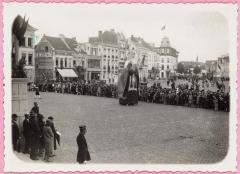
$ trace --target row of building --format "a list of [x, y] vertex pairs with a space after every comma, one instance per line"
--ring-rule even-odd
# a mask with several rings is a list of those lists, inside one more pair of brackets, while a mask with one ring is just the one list
[[169, 39], [165, 36], [162, 40], [160, 47], [156, 47], [152, 44], [147, 43], [143, 38], [132, 36], [130, 38], [126, 38], [123, 33], [116, 32], [112, 28], [110, 31], [98, 32], [97, 36], [89, 38], [87, 43], [81, 43], [77, 42], [76, 38], [68, 38], [63, 35], [55, 37], [44, 35], [39, 42], [35, 45], [35, 33], [36, 29], [29, 24], [28, 25], [25, 35], [25, 43], [21, 44], [18, 50], [18, 60], [25, 57], [26, 63], [25, 70], [30, 82], [35, 82], [40, 83], [52, 80], [74, 78], [78, 78], [86, 80], [101, 80], [107, 83], [116, 83], [126, 61], [130, 59], [135, 59], [140, 65], [140, 79], [147, 79], [150, 75], [153, 67], [159, 69], [159, 78], [167, 78], [170, 74], [172, 72], [176, 70], [178, 59], [178, 51], [171, 47]]
[[[107, 83], [116, 83], [126, 61], [130, 59], [136, 60], [140, 65], [140, 78], [141, 80], [150, 78], [153, 73], [153, 69], [157, 70], [157, 75], [154, 76], [161, 79], [166, 79], [176, 72], [177, 68], [179, 52], [171, 46], [169, 39], [166, 37], [162, 38], [160, 46], [157, 47], [153, 44], [147, 43], [143, 38], [132, 36], [130, 38], [126, 38], [123, 33], [119, 33], [112, 29], [108, 31], [98, 31], [97, 36], [89, 37], [88, 42], [84, 43], [77, 42], [76, 38], [68, 38], [63, 35], [59, 35], [59, 37], [55, 37], [44, 35], [36, 45], [35, 40], [35, 33], [37, 29], [28, 24], [27, 30], [25, 34], [25, 42], [21, 44], [18, 50], [18, 60], [25, 57], [26, 63], [25, 70], [30, 82], [44, 83], [52, 80], [78, 78], [85, 80], [99, 80], [104, 81]], [[206, 61], [205, 71], [210, 71], [222, 76], [228, 76], [229, 72], [228, 65], [230, 57], [226, 56], [215, 61]], [[190, 62], [185, 62], [186, 64]]]

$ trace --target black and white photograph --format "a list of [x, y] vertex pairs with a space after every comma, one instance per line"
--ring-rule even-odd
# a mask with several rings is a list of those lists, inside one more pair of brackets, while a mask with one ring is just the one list
[[206, 171], [227, 167], [234, 168], [236, 163], [236, 120], [237, 30], [237, 6], [233, 4], [97, 4], [77, 3], [73, 4], [55, 3], [4, 3], [4, 54], [5, 98], [5, 152], [6, 168], [11, 168], [11, 160], [17, 160], [16, 170], [27, 171], [41, 171], [45, 167], [47, 171], [56, 167], [60, 170], [72, 170], [84, 167], [93, 167], [97, 165], [126, 165], [130, 168], [134, 166], [146, 167], [151, 166], [157, 169], [169, 169], [169, 165], [182, 167], [187, 166], [198, 171], [204, 166]]

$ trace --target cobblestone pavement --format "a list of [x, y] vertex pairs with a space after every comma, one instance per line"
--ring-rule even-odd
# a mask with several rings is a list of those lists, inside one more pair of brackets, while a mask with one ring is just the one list
[[52, 116], [55, 118], [55, 126], [62, 135], [61, 140], [61, 145], [56, 152], [56, 156], [53, 160], [56, 162], [75, 163], [76, 161], [77, 150], [76, 137], [78, 133], [78, 126], [86, 123], [88, 132], [86, 136], [92, 160], [91, 163], [153, 163], [157, 164], [162, 163], [194, 163], [198, 164], [203, 163], [215, 163], [221, 161], [226, 155], [228, 148], [228, 113], [209, 110], [157, 104], [139, 102], [138, 106], [120, 106], [117, 99], [88, 96], [79, 96], [67, 94], [45, 93], [41, 93], [41, 99], [35, 99], [33, 93], [29, 93], [29, 111], [35, 101], [39, 102], [40, 111], [45, 117]]

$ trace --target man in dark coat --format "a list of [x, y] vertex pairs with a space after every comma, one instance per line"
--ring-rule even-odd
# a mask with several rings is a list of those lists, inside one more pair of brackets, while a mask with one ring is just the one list
[[90, 161], [91, 160], [90, 155], [88, 149], [87, 143], [84, 134], [85, 136], [87, 129], [86, 131], [86, 126], [84, 125], [80, 126], [79, 127], [80, 131], [78, 135], [76, 140], [78, 145], [77, 161], [80, 164], [82, 164], [86, 162], [86, 161]]
[[39, 145], [41, 136], [41, 131], [39, 125], [38, 117], [36, 116], [39, 114], [31, 112], [30, 115], [29, 123], [31, 132], [30, 141], [31, 139], [30, 143], [31, 141], [30, 145], [31, 149], [30, 158], [33, 160], [38, 160], [37, 156], [38, 154]]
[[[57, 136], [56, 130], [54, 124], [54, 119], [51, 115], [50, 117], [49, 115], [48, 120], [51, 122], [49, 123], [51, 128], [54, 135], [54, 150], [58, 149], [57, 148], [56, 139], [56, 134]], [[56, 156], [54, 155], [52, 154], [52, 156]]]
[[12, 114], [12, 139], [13, 149], [14, 151], [18, 151], [19, 150], [18, 148], [19, 134], [20, 136], [19, 132], [19, 128], [17, 122], [17, 116], [16, 114]]
[[29, 114], [25, 114], [25, 118], [23, 122], [23, 134], [25, 141], [25, 145], [23, 154], [24, 153], [29, 153], [30, 141], [30, 131], [29, 118]]
[[34, 102], [34, 105], [32, 109], [31, 108], [31, 112], [33, 112], [39, 114], [39, 107], [37, 103], [38, 102]]
[[43, 132], [43, 128], [45, 124], [44, 117], [42, 114], [39, 114], [37, 115], [38, 119], [38, 124], [40, 129], [41, 135], [40, 136], [39, 149], [38, 154], [40, 157], [43, 156], [44, 148], [45, 147], [44, 142]]

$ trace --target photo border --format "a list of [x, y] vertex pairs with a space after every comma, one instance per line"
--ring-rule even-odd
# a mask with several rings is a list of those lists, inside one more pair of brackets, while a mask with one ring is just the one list
[[[3, 51], [3, 41], [4, 43], [3, 36], [3, 3], [13, 2], [17, 2], [21, 3], [25, 2], [44, 3], [89, 3], [107, 3], [105, 4], [114, 3], [143, 3], [150, 4], [154, 3], [159, 4], [166, 3], [177, 4], [190, 3], [188, 4], [207, 3], [218, 3], [235, 4], [238, 6], [237, 25], [237, 77], [236, 75], [237, 81], [237, 126], [236, 124], [237, 137], [236, 141], [237, 145], [237, 155], [236, 162], [237, 160], [236, 173], [238, 173], [240, 173], [240, 165], [239, 167], [240, 159], [240, 146], [239, 148], [240, 142], [240, 137], [239, 139], [240, 131], [239, 125], [240, 119], [240, 98], [239, 100], [240, 94], [240, 65], [239, 61], [240, 53], [240, 46], [239, 48], [240, 38], [239, 34], [240, 28], [240, 10], [239, 12], [240, 6], [240, 0], [5, 0], [1, 0], [0, 11], [0, 38], [2, 42], [0, 42], [0, 104], [0, 111], [1, 115], [0, 120], [0, 132], [1, 130], [0, 139], [0, 153], [1, 157], [0, 162], [0, 172], [5, 174], [4, 169], [4, 106], [3, 108], [4, 100], [4, 76], [3, 69], [4, 65], [3, 58], [4, 54]], [[63, 172], [60, 171], [56, 172], [36, 172], [39, 173], [86, 173], [93, 174], [91, 173], [104, 174], [112, 174], [119, 173], [123, 174], [138, 173], [145, 174], [149, 173], [153, 174], [158, 173], [160, 174], [165, 173], [219, 173], [234, 173], [236, 172], [231, 172], [227, 171], [223, 172], [200, 172], [202, 171], [197, 172], [185, 171], [186, 172], [180, 171], [163, 171], [159, 172], [139, 171], [132, 171], [118, 172], [120, 171], [112, 172], [95, 172], [91, 171], [81, 172]]]

